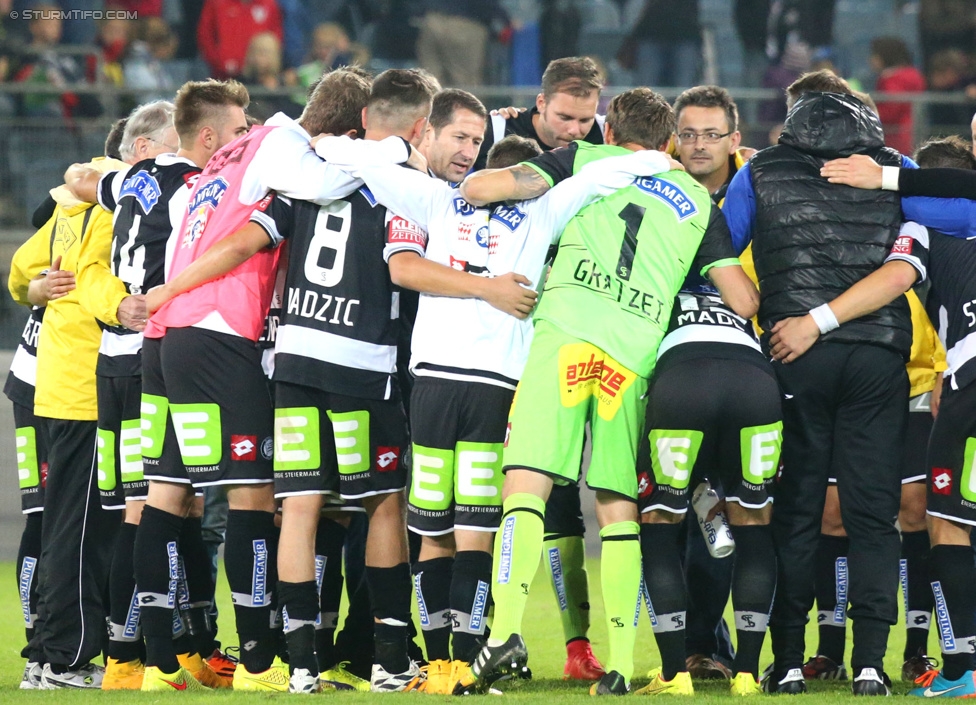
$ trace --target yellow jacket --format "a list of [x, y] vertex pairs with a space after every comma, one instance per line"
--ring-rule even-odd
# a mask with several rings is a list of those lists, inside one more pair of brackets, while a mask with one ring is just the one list
[[[92, 315], [81, 307], [80, 282], [75, 282], [79, 285], [67, 295], [48, 303], [38, 343], [37, 378], [35, 393], [35, 414], [44, 417], [72, 420], [93, 421], [97, 419], [95, 368], [102, 334]], [[61, 256], [61, 270], [79, 272], [83, 261], [97, 259], [108, 262], [113, 232], [112, 214], [97, 206], [79, 202], [56, 189], [51, 191], [58, 205], [52, 218], [17, 250], [12, 261], [8, 288], [15, 301], [28, 306], [27, 293], [29, 282]], [[113, 161], [113, 168], [124, 168], [124, 164]], [[99, 167], [110, 166], [103, 159]]]
[[913, 337], [910, 358], [906, 366], [911, 386], [910, 396], [914, 397], [934, 389], [937, 374], [943, 372], [947, 369], [945, 350], [922, 305], [914, 291], [909, 290], [906, 294], [910, 307], [913, 330]]

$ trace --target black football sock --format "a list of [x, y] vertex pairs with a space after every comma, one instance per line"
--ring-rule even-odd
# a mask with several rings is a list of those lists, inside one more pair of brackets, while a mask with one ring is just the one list
[[976, 567], [971, 546], [937, 545], [930, 549], [929, 573], [940, 634], [943, 664], [942, 676], [950, 681], [960, 679], [966, 671], [973, 669], [973, 656], [976, 633]]
[[747, 672], [757, 679], [759, 675], [759, 661], [775, 590], [777, 565], [770, 525], [755, 526], [731, 526], [736, 547], [732, 584], [732, 597], [737, 639], [733, 668], [734, 673]]
[[667, 681], [672, 680], [676, 673], [687, 670], [685, 663], [685, 629], [687, 598], [682, 567], [678, 549], [679, 533], [685, 530], [682, 524], [661, 524], [641, 524], [640, 534], [644, 581], [654, 616], [652, 627], [662, 660], [662, 678]]
[[933, 603], [932, 593], [928, 577], [928, 564], [930, 545], [928, 530], [912, 532], [902, 532], [901, 571], [905, 608], [906, 640], [903, 657], [905, 661], [919, 653], [927, 655], [927, 646]]
[[417, 562], [413, 567], [415, 588], [422, 632], [428, 661], [441, 660], [450, 660], [451, 617], [452, 575], [456, 559], [447, 557]]
[[455, 555], [453, 574], [450, 587], [450, 598], [451, 610], [455, 618], [453, 630], [453, 659], [471, 663], [481, 647], [485, 632], [490, 593], [492, 554], [482, 551], [460, 551]]
[[180, 552], [183, 559], [188, 595], [188, 608], [184, 616], [190, 636], [191, 650], [206, 658], [212, 653], [215, 647], [213, 630], [210, 619], [210, 613], [214, 599], [214, 585], [209, 554], [202, 536], [200, 518], [186, 518], [180, 537]]
[[839, 665], [844, 662], [845, 643], [846, 639], [847, 600], [849, 581], [847, 564], [848, 538], [821, 534], [816, 552], [815, 581], [819, 643], [817, 653], [831, 659]]
[[369, 679], [374, 658], [374, 622], [367, 578], [364, 571], [356, 589], [351, 591], [349, 597], [349, 608], [343, 623], [343, 627], [335, 636], [335, 650], [337, 662], [347, 661], [349, 671], [362, 678]]
[[41, 544], [43, 512], [38, 511], [26, 514], [26, 523], [22, 534], [18, 552], [17, 567], [18, 589], [25, 626], [26, 637], [28, 644], [34, 636], [34, 625], [37, 615], [37, 580], [38, 564], [41, 551]]
[[315, 649], [320, 673], [333, 668], [339, 661], [336, 654], [335, 639], [344, 580], [342, 570], [343, 545], [346, 531], [342, 525], [330, 519], [322, 517], [318, 524], [316, 535], [316, 575], [319, 581], [319, 607], [318, 618], [315, 628]]
[[290, 671], [300, 668], [306, 669], [313, 675], [318, 674], [319, 670], [315, 652], [315, 624], [319, 610], [319, 598], [315, 580], [297, 583], [278, 581], [278, 600], [281, 606], [284, 626], [284, 635], [287, 643]]
[[259, 673], [269, 669], [277, 652], [278, 643], [271, 626], [276, 610], [274, 595], [276, 576], [276, 534], [273, 515], [269, 512], [231, 509], [228, 514], [225, 548], [225, 567], [233, 601], [240, 647], [241, 662], [249, 673]]
[[134, 549], [138, 525], [122, 522], [117, 537], [109, 577], [110, 628], [107, 655], [121, 662], [132, 661], [140, 657], [142, 636], [140, 628], [139, 611], [134, 570]]
[[174, 673], [179, 667], [173, 640], [173, 607], [176, 603], [176, 591], [179, 578], [178, 561], [178, 540], [184, 519], [180, 517], [150, 506], [145, 506], [136, 533], [134, 545], [134, 571], [138, 592], [141, 625], [146, 644], [146, 666], [156, 666], [165, 673]]
[[366, 566], [366, 575], [374, 620], [375, 648], [374, 662], [392, 674], [403, 673], [409, 669], [409, 658], [407, 653], [408, 623], [410, 619], [411, 581], [409, 563], [402, 563], [394, 567], [384, 568]]

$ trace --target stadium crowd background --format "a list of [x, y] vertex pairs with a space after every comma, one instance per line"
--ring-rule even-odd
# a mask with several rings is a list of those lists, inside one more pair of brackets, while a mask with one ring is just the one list
[[[249, 113], [260, 119], [280, 110], [296, 117], [303, 106], [306, 87], [324, 69], [355, 62], [374, 70], [423, 65], [446, 85], [470, 87], [489, 108], [532, 104], [547, 61], [563, 56], [590, 55], [599, 61], [608, 78], [601, 108], [624, 86], [652, 85], [672, 101], [683, 88], [703, 82], [729, 87], [740, 108], [744, 146], [766, 147], [784, 115], [783, 89], [803, 71], [827, 66], [878, 98], [886, 91], [912, 93], [894, 104], [878, 99], [888, 139], [905, 154], [930, 135], [964, 134], [976, 106], [976, 0], [687, 0], [680, 3], [638, 0], [60, 0], [0, 0], [0, 255], [0, 262], [8, 262], [14, 248], [28, 236], [30, 215], [70, 164], [99, 153], [110, 123], [147, 99], [169, 98], [183, 81], [211, 76], [241, 78], [253, 96]], [[13, 349], [20, 331], [20, 313], [7, 297], [0, 297], [0, 348]]]

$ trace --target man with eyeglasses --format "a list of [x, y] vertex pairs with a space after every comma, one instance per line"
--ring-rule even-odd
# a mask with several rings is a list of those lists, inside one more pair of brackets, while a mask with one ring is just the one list
[[693, 87], [680, 94], [674, 104], [677, 120], [675, 147], [676, 156], [689, 174], [708, 190], [716, 204], [721, 205], [728, 185], [734, 175], [755, 151], [750, 148], [740, 148], [741, 135], [738, 129], [738, 109], [730, 94], [723, 87], [705, 85]]
[[900, 544], [895, 522], [900, 502], [900, 469], [907, 419], [908, 379], [904, 364], [912, 345], [912, 322], [904, 297], [869, 315], [842, 325], [825, 304], [858, 280], [880, 267], [899, 234], [902, 203], [889, 192], [866, 192], [827, 183], [819, 174], [824, 162], [840, 155], [865, 154], [890, 167], [913, 163], [884, 145], [884, 135], [876, 115], [843, 80], [826, 70], [803, 75], [787, 89], [789, 114], [779, 143], [758, 153], [732, 178], [724, 210], [738, 252], [752, 240], [760, 290], [759, 324], [769, 333], [781, 320], [812, 312], [822, 336], [810, 352], [794, 362], [772, 364], [783, 391], [783, 469], [776, 484], [777, 502], [773, 518], [778, 570], [776, 598], [770, 620], [775, 665], [765, 685], [768, 691], [791, 694], [806, 691], [802, 673], [805, 627], [814, 599], [814, 566], [828, 477], [836, 477], [844, 525], [849, 537], [849, 615], [853, 623], [853, 694], [858, 695], [889, 695], [883, 664], [890, 626], [896, 623]]

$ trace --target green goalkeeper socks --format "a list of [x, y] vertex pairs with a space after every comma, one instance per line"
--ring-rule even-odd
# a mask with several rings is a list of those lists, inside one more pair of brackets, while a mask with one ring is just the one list
[[641, 553], [639, 537], [639, 526], [636, 522], [627, 521], [606, 525], [600, 532], [602, 543], [601, 566], [601, 579], [607, 625], [610, 654], [605, 666], [607, 672], [615, 670], [629, 682], [633, 674], [633, 655], [636, 638], [636, 618], [641, 578]]
[[580, 638], [586, 638], [589, 627], [589, 599], [585, 559], [584, 540], [582, 536], [561, 536], [544, 542], [544, 557], [548, 566], [559, 608], [565, 642]]
[[538, 568], [543, 545], [545, 501], [530, 493], [518, 493], [510, 496], [504, 501], [502, 523], [496, 535], [494, 547], [492, 592], [495, 604], [494, 620], [489, 645], [495, 646], [504, 643], [512, 634], [521, 633], [521, 625], [530, 586]]

